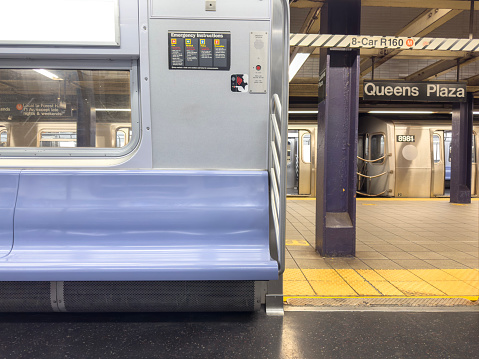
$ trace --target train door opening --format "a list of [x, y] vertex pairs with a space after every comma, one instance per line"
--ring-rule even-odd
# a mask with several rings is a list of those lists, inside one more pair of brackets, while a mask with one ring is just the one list
[[312, 140], [310, 131], [306, 130], [289, 130], [288, 133], [287, 156], [287, 195], [293, 195], [308, 196], [312, 194], [312, 182], [311, 178], [312, 168], [312, 153], [311, 146]]
[[298, 195], [299, 191], [299, 186], [298, 182], [299, 178], [298, 171], [298, 152], [297, 148], [298, 136], [298, 131], [294, 130], [292, 131], [288, 131], [287, 156], [287, 195]]
[[[434, 131], [432, 140], [433, 150], [432, 185], [432, 191], [431, 196], [433, 197], [450, 196], [451, 164], [451, 151], [452, 131], [446, 130], [442, 131]], [[476, 134], [474, 131], [472, 141], [472, 158], [471, 181], [471, 195], [477, 195], [478, 181], [477, 149], [476, 140]]]
[[[445, 195], [445, 190], [447, 175], [445, 160], [445, 143], [445, 132], [451, 132], [449, 131], [434, 131], [432, 138], [433, 142], [433, 161], [432, 168], [433, 166], [432, 175], [432, 197], [443, 196]], [[449, 180], [450, 178], [450, 162], [449, 164]]]
[[475, 196], [479, 195], [478, 194], [477, 190], [479, 186], [478, 181], [479, 183], [479, 173], [478, 175], [479, 170], [477, 162], [478, 154], [479, 156], [478, 150], [478, 146], [476, 142], [477, 141], [477, 137], [475, 132], [473, 132], [472, 147], [472, 162], [471, 177], [472, 175], [471, 182], [471, 195]]

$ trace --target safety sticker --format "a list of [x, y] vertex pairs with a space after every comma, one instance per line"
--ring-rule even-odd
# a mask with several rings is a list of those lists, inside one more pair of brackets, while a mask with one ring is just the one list
[[248, 75], [246, 74], [234, 74], [236, 75], [231, 75], [231, 91], [234, 92], [248, 92]]

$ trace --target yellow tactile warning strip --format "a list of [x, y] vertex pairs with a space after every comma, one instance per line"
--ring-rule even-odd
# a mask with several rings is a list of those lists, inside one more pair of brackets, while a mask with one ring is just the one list
[[310, 245], [306, 240], [302, 240], [286, 239], [286, 246], [305, 246], [309, 247]]
[[379, 297], [465, 297], [476, 301], [479, 296], [479, 269], [427, 269], [409, 270], [405, 269], [397, 270], [365, 270], [343, 269], [286, 269], [284, 276], [284, 292], [285, 300], [289, 298], [310, 296], [321, 297], [356, 297], [360, 296]]

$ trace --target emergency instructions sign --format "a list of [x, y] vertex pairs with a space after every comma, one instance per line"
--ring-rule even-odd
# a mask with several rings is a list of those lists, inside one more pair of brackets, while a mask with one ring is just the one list
[[169, 31], [168, 36], [169, 69], [207, 70], [230, 70], [231, 45], [231, 34], [228, 32], [202, 32], [180, 31]]

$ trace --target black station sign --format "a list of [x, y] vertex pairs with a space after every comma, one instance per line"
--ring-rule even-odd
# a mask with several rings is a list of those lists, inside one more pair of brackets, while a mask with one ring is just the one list
[[376, 81], [364, 81], [363, 88], [363, 100], [370, 100], [402, 101], [435, 102], [466, 102], [466, 83], [452, 82], [454, 83], [426, 82], [416, 82], [418, 83], [406, 82]]

